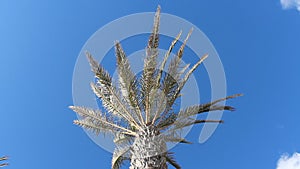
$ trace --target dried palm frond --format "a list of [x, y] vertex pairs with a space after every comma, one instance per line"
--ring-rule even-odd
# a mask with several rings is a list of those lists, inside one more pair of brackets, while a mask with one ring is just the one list
[[129, 105], [130, 105], [134, 112], [136, 117], [135, 120], [139, 122], [141, 125], [145, 124], [139, 104], [138, 92], [137, 79], [130, 67], [129, 61], [126, 55], [119, 42], [116, 42], [115, 47], [117, 60], [117, 64], [119, 79], [120, 86], [123, 97], [124, 97]]
[[[171, 61], [168, 68], [167, 72], [162, 81], [162, 90], [164, 93], [167, 99], [167, 104], [165, 108], [164, 113], [162, 113], [162, 117], [166, 116], [171, 109], [175, 100], [173, 99], [179, 87], [178, 81], [179, 83], [181, 79], [181, 76], [185, 71], [188, 67], [190, 65], [187, 65], [180, 69], [180, 66], [182, 62], [182, 57], [184, 49], [189, 38], [192, 32], [192, 29], [191, 29], [180, 48], [178, 51], [176, 56]], [[152, 119], [153, 123], [158, 119]], [[157, 114], [155, 117], [157, 118]], [[161, 122], [160, 120], [159, 124]]]
[[84, 118], [80, 120], [74, 120], [74, 123], [85, 128], [90, 129], [97, 134], [98, 134], [101, 132], [111, 132], [113, 133], [117, 131], [121, 131], [122, 133], [134, 136], [137, 134], [135, 132], [123, 127], [116, 124], [105, 116], [104, 117], [100, 111], [101, 110], [94, 110], [87, 108], [75, 106], [70, 106], [70, 110], [71, 109], [78, 114]]
[[116, 89], [117, 88], [112, 85], [112, 79], [106, 70], [96, 62], [91, 55], [91, 54], [87, 53], [87, 57], [89, 60], [92, 70], [95, 74], [97, 80], [96, 84], [92, 83], [91, 82], [91, 87], [96, 95], [102, 100], [103, 105], [106, 109], [109, 112], [120, 117], [126, 119], [129, 124], [134, 126], [137, 128], [139, 128], [138, 122], [133, 118], [132, 114], [129, 109], [125, 105], [124, 97], [121, 96]]
[[0, 163], [0, 167], [4, 167], [10, 165], [7, 163], [2, 163], [1, 165]]
[[145, 113], [145, 122], [148, 123], [150, 122], [150, 109], [151, 103], [150, 96], [151, 90], [157, 86], [155, 79], [156, 70], [157, 64], [158, 51], [159, 39], [159, 30], [160, 12], [160, 8], [158, 5], [157, 11], [155, 15], [153, 29], [148, 41], [148, 43], [146, 51], [146, 56], [144, 60], [144, 65], [141, 83], [142, 83], [142, 88], [143, 102]]
[[161, 124], [159, 127], [160, 130], [164, 130], [170, 126], [175, 127], [171, 130], [183, 129], [182, 128], [195, 124], [204, 123], [223, 123], [223, 121], [221, 120], [195, 120], [195, 119], [191, 117], [205, 112], [210, 112], [218, 110], [227, 110], [232, 111], [236, 110], [232, 107], [230, 106], [216, 105], [220, 102], [223, 101], [237, 97], [242, 96], [242, 94], [235, 94], [215, 101], [204, 104], [191, 106], [179, 111], [178, 113], [174, 113], [164, 121], [168, 121], [169, 122], [165, 124]]
[[[8, 156], [2, 156], [4, 157], [0, 157], [0, 161], [4, 161], [8, 160]], [[2, 163], [1, 162], [0, 167], [4, 167], [10, 165], [7, 163]]]
[[114, 140], [113, 140], [116, 145], [131, 145], [134, 140], [134, 136], [122, 133], [123, 132], [115, 132], [114, 135]]
[[173, 154], [175, 153], [169, 152], [166, 154], [166, 159], [168, 163], [169, 163], [177, 169], [181, 169], [180, 165], [176, 162], [174, 157]]
[[125, 160], [130, 160], [130, 147], [128, 146], [125, 147], [117, 147], [114, 151], [112, 161], [112, 169], [120, 169]]
[[191, 144], [193, 143], [186, 140], [186, 139], [174, 136], [174, 133], [173, 135], [169, 134], [170, 135], [165, 135], [164, 138], [166, 142], [176, 143], [180, 143]]

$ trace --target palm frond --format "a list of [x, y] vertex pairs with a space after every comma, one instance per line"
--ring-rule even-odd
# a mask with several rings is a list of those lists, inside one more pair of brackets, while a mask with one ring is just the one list
[[92, 70], [94, 73], [96, 77], [103, 86], [104, 87], [110, 87], [112, 84], [112, 79], [108, 72], [99, 64], [98, 63], [92, 56], [89, 52], [86, 52], [86, 55], [89, 62]]
[[232, 111], [236, 110], [232, 107], [230, 106], [217, 105], [217, 103], [230, 99], [232, 99], [243, 95], [241, 94], [236, 94], [220, 99], [219, 99], [215, 101], [204, 104], [197, 105], [191, 106], [185, 109], [180, 111], [178, 114], [178, 118], [184, 118], [192, 116], [206, 112], [220, 110], [227, 110]]
[[173, 124], [171, 129], [168, 130], [172, 131], [178, 131], [184, 128], [195, 124], [204, 123], [223, 123], [223, 120], [195, 120], [192, 118], [187, 118], [185, 119], [181, 119], [181, 121], [179, 120], [175, 122], [173, 123], [175, 124]]
[[[180, 87], [178, 83], [179, 82], [181, 81], [181, 76], [185, 71], [188, 67], [186, 66], [180, 69], [180, 66], [182, 62], [182, 58], [184, 49], [188, 40], [191, 35], [192, 31], [192, 29], [191, 29], [180, 48], [177, 53], [176, 57], [172, 59], [169, 65], [167, 73], [163, 79], [163, 86], [162, 86], [164, 94], [166, 95], [167, 99], [167, 104], [165, 109], [161, 116], [163, 117], [166, 116], [173, 105], [173, 104], [176, 99], [175, 100], [173, 99], [175, 96], [179, 87]], [[157, 119], [153, 119], [154, 122]]]
[[187, 42], [191, 35], [193, 31], [193, 28], [191, 28], [186, 38], [180, 48], [177, 54], [178, 57], [181, 58], [182, 58], [184, 50], [185, 47]]
[[175, 143], [179, 143], [192, 144], [192, 142], [190, 142], [184, 139], [185, 138], [178, 137], [174, 137], [174, 135], [166, 135], [164, 138], [165, 141], [168, 142]]
[[134, 137], [131, 135], [125, 134], [121, 132], [115, 132], [114, 140], [113, 140], [116, 145], [128, 145], [132, 144], [132, 141], [133, 143], [135, 137]]
[[207, 54], [202, 57], [200, 59], [189, 71], [185, 76], [182, 83], [182, 86], [184, 86], [184, 85], [189, 78], [190, 76], [196, 69], [208, 56], [208, 54]]
[[207, 54], [202, 57], [200, 59], [187, 73], [183, 79], [178, 89], [177, 93], [180, 93], [181, 89], [183, 88], [190, 76], [196, 69], [208, 56], [208, 54]]
[[91, 83], [91, 87], [94, 93], [102, 100], [102, 104], [106, 109], [109, 112], [116, 116], [120, 117], [125, 120], [129, 124], [136, 127], [137, 128], [141, 128], [138, 124], [138, 122], [133, 118], [132, 113], [128, 109], [126, 106], [126, 104], [121, 95], [112, 87], [108, 88], [110, 95], [110, 97], [105, 97], [102, 86]]
[[194, 124], [205, 123], [224, 123], [224, 121], [222, 120], [196, 120], [192, 123]]
[[150, 101], [151, 99], [150, 106], [151, 106], [150, 113], [150, 119], [151, 125], [154, 118], [155, 120], [160, 112], [164, 111], [165, 108], [167, 104], [167, 99], [165, 95], [161, 90], [157, 89], [153, 90], [152, 90], [150, 94]]
[[128, 146], [126, 147], [117, 147], [114, 151], [112, 161], [112, 169], [120, 169], [122, 165], [125, 160], [130, 160], [130, 154], [129, 156], [130, 152], [130, 147]]
[[138, 91], [137, 80], [135, 76], [130, 67], [129, 61], [126, 55], [119, 42], [116, 42], [115, 47], [117, 60], [117, 64], [119, 79], [120, 86], [122, 94], [122, 95], [127, 102], [134, 110], [134, 112], [136, 116], [136, 121], [139, 121], [139, 123], [144, 124], [144, 122], [141, 110], [140, 111], [139, 103], [137, 95], [138, 95]]
[[[176, 120], [177, 118], [177, 113], [176, 115], [173, 111], [172, 113], [169, 113], [167, 117], [159, 117], [158, 120], [160, 120], [160, 123], [157, 124], [157, 128], [159, 128], [159, 130], [162, 130], [173, 124]], [[160, 118], [164, 118], [165, 119], [160, 119]]]
[[156, 82], [158, 84], [160, 83], [163, 71], [165, 67], [167, 61], [175, 45], [178, 41], [182, 33], [182, 31], [180, 31], [180, 32], [172, 42], [167, 52], [166, 53], [162, 62], [159, 69], [159, 73], [157, 77]]
[[217, 103], [221, 102], [222, 101], [229, 100], [227, 99], [231, 99], [242, 96], [244, 95], [240, 93], [238, 94], [236, 94], [228, 96], [224, 98], [218, 99], [212, 102], [211, 104], [214, 105]]
[[180, 95], [180, 93], [182, 89], [186, 83], [190, 76], [196, 69], [208, 56], [207, 54], [206, 54], [189, 70], [181, 81], [177, 88], [176, 89], [176, 90], [170, 98], [169, 102], [170, 106], [171, 104], [172, 106], [175, 101]]
[[71, 109], [79, 115], [83, 117], [83, 119], [81, 120], [74, 120], [74, 123], [80, 126], [91, 130], [95, 133], [98, 134], [101, 132], [108, 132], [115, 133], [116, 131], [120, 131], [129, 135], [136, 136], [136, 134], [135, 132], [123, 127], [116, 124], [111, 120], [105, 116], [99, 111], [101, 110], [94, 110], [87, 108], [75, 106], [70, 106], [70, 110]]
[[[101, 99], [102, 103], [102, 104], [107, 111], [118, 117], [122, 117], [128, 121], [129, 124], [131, 122], [130, 117], [126, 114], [121, 113], [120, 107], [119, 107], [117, 103], [115, 105], [115, 99], [113, 99], [111, 94], [108, 94], [111, 96], [107, 97], [105, 94], [104, 89], [100, 86], [93, 83], [90, 83], [90, 85], [94, 93], [97, 97]], [[109, 89], [110, 91], [114, 91], [113, 89]]]
[[0, 163], [0, 167], [4, 167], [10, 165], [7, 163], [2, 163], [1, 165]]
[[165, 157], [166, 157], [166, 161], [177, 169], [181, 169], [180, 165], [178, 164], [173, 156], [174, 153], [170, 152], [168, 152]]
[[169, 127], [172, 127], [171, 131], [173, 131], [181, 129], [195, 124], [204, 123], [222, 123], [225, 121], [221, 120], [196, 120], [190, 117], [203, 113], [220, 110], [224, 110], [235, 111], [234, 107], [224, 105], [217, 105], [217, 103], [230, 99], [237, 97], [242, 96], [242, 94], [235, 94], [209, 103], [187, 107], [186, 109], [179, 111], [179, 113], [173, 113], [173, 116], [168, 118], [161, 123], [158, 128], [160, 129], [158, 130], [163, 130]]
[[4, 157], [0, 157], [0, 161], [8, 160], [8, 156], [2, 156]]
[[[8, 156], [2, 156], [4, 157], [0, 157], [0, 161], [4, 161], [8, 160]], [[2, 163], [1, 162], [0, 167], [4, 167], [10, 165], [7, 163]]]
[[[160, 15], [161, 9], [160, 11], [160, 6], [158, 6], [155, 14], [153, 27], [152, 32], [149, 38], [148, 43], [148, 47], [147, 45], [148, 50], [154, 49], [157, 50], [159, 43], [159, 27], [160, 19]], [[152, 55], [152, 53], [149, 53], [149, 55]]]
[[[182, 31], [180, 31], [180, 32], [172, 42], [167, 52], [166, 53], [162, 62], [159, 69], [157, 70], [159, 71], [157, 76], [156, 79], [156, 84], [160, 85], [161, 80], [163, 72], [164, 72], [164, 69], [167, 61], [175, 45], [178, 41], [182, 33]], [[152, 124], [154, 124], [154, 123], [157, 119], [160, 112], [162, 111], [163, 105], [158, 105], [160, 106], [154, 114], [153, 118], [152, 119]], [[165, 98], [165, 94], [162, 92], [161, 91], [159, 97], [158, 95], [158, 100], [164, 100]]]
[[94, 72], [97, 79], [97, 84], [91, 83], [91, 87], [94, 92], [103, 102], [103, 106], [110, 112], [115, 115], [117, 115], [125, 119], [130, 125], [134, 125], [135, 127], [139, 128], [137, 121], [133, 118], [131, 113], [130, 112], [124, 105], [126, 105], [116, 90], [116, 89], [112, 84], [112, 79], [108, 72], [94, 60], [91, 54], [87, 52], [87, 57], [89, 61], [93, 72]]
[[150, 120], [150, 109], [151, 104], [150, 95], [152, 89], [157, 87], [155, 75], [157, 64], [158, 51], [159, 39], [159, 30], [160, 12], [160, 8], [159, 5], [155, 14], [154, 24], [153, 27], [152, 32], [149, 38], [147, 47], [146, 52], [146, 56], [144, 60], [144, 65], [141, 84], [142, 82], [142, 88], [143, 102], [145, 113], [145, 123], [148, 123]]
[[[179, 73], [183, 71], [180, 71], [179, 68], [182, 58], [184, 49], [189, 38], [190, 38], [192, 31], [192, 29], [191, 29], [180, 48], [177, 53], [176, 57], [173, 59], [172, 60], [169, 66], [167, 74], [169, 75], [177, 81], [179, 78], [181, 74]], [[164, 79], [164, 82], [167, 82], [167, 79]], [[185, 70], [186, 70], [186, 67], [182, 68]], [[164, 87], [168, 87], [166, 84]], [[178, 41], [175, 39], [176, 40], [174, 44]]]
[[177, 130], [194, 124], [205, 123], [223, 123], [223, 121], [221, 120], [196, 120], [190, 117], [197, 115], [198, 114], [199, 114], [212, 111], [223, 110], [227, 110], [232, 111], [236, 110], [233, 107], [224, 105], [218, 105], [219, 102], [223, 101], [237, 97], [242, 96], [242, 94], [235, 94], [215, 101], [204, 104], [190, 106], [184, 109], [179, 111], [178, 113], [174, 113], [174, 115], [169, 117], [165, 120], [163, 120], [168, 122], [163, 125], [160, 125], [158, 129], [163, 130], [171, 126], [173, 126], [174, 127], [170, 130]]

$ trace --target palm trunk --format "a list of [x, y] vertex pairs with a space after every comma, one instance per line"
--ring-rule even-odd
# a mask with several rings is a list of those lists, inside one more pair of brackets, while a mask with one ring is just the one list
[[132, 146], [131, 153], [132, 155], [131, 160], [131, 164], [130, 169], [167, 169], [168, 167], [166, 163], [166, 159], [165, 155], [167, 150], [166, 148], [166, 144], [164, 140], [159, 134], [160, 134], [156, 127], [151, 125], [144, 128], [144, 131], [139, 131], [138, 135], [135, 140]]

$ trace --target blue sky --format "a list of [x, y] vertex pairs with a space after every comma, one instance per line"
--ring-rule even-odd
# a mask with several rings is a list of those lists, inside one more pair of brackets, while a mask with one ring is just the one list
[[[89, 37], [102, 26], [122, 16], [139, 12], [154, 12], [159, 3], [163, 12], [173, 14], [190, 21], [204, 32], [214, 45], [222, 61], [226, 74], [228, 94], [245, 93], [243, 97], [230, 101], [229, 104], [238, 108], [234, 113], [228, 112], [223, 115], [225, 123], [220, 125], [212, 137], [204, 144], [197, 143], [199, 132], [202, 126], [194, 127], [186, 138], [196, 143], [189, 145], [179, 145], [172, 150], [176, 153], [176, 160], [186, 169], [192, 168], [219, 169], [237, 168], [248, 169], [258, 168], [267, 169], [296, 169], [286, 167], [290, 159], [297, 161], [298, 155], [293, 153], [300, 152], [300, 144], [299, 127], [300, 113], [297, 107], [300, 93], [299, 65], [300, 47], [300, 14], [297, 8], [297, 1], [286, 0], [218, 1], [198, 1], [194, 0], [178, 1], [128, 0], [59, 2], [49, 1], [27, 1], [1, 0], [0, 5], [0, 75], [1, 79], [0, 88], [0, 104], [1, 108], [0, 125], [1, 132], [0, 141], [0, 155], [10, 155], [10, 169], [26, 168], [31, 169], [69, 168], [78, 169], [89, 169], [110, 168], [111, 154], [105, 151], [92, 142], [82, 129], [71, 123], [77, 116], [67, 107], [72, 104], [72, 75], [77, 57], [82, 47]], [[277, 168], [278, 161], [283, 155], [287, 155], [281, 160]]]

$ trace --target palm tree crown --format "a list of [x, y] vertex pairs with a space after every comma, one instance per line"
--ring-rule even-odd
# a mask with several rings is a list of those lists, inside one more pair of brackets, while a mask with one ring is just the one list
[[[96, 83], [91, 83], [91, 87], [96, 96], [100, 99], [106, 112], [78, 106], [69, 106], [83, 118], [74, 121], [75, 124], [91, 130], [97, 134], [101, 132], [108, 132], [113, 134], [116, 148], [113, 154], [112, 163], [112, 169], [119, 169], [124, 160], [130, 160], [131, 164], [130, 169], [166, 169], [168, 163], [179, 169], [180, 167], [174, 159], [171, 152], [168, 152], [166, 143], [170, 142], [175, 143], [191, 143], [180, 137], [179, 131], [186, 127], [196, 124], [209, 122], [216, 123], [224, 122], [220, 120], [202, 120], [193, 118], [195, 115], [207, 112], [219, 110], [234, 110], [232, 106], [217, 105], [222, 101], [240, 96], [240, 94], [234, 95], [208, 103], [191, 106], [176, 112], [174, 108], [174, 103], [180, 98], [182, 89], [193, 72], [209, 55], [204, 55], [198, 62], [191, 67], [188, 65], [182, 67], [182, 59], [183, 53], [186, 43], [190, 36], [192, 31], [191, 30], [175, 55], [177, 56], [172, 58], [169, 64], [166, 64], [175, 45], [181, 36], [181, 31], [178, 35], [172, 42], [161, 63], [158, 62], [159, 27], [160, 19], [160, 7], [158, 7], [155, 16], [153, 29], [148, 41], [143, 71], [140, 76], [136, 76], [131, 69], [128, 59], [119, 42], [115, 42], [115, 50], [117, 62], [118, 78], [118, 84], [112, 83], [112, 78], [106, 70], [94, 60], [91, 54], [87, 52], [86, 54], [96, 78]], [[163, 70], [168, 66], [165, 73]]]

